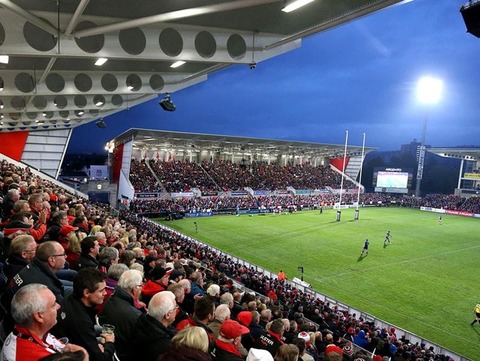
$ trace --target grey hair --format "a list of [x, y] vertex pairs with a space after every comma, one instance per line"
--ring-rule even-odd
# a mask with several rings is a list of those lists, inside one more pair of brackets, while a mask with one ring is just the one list
[[220, 296], [220, 303], [228, 305], [229, 303], [234, 301], [233, 296], [230, 292], [227, 292]]
[[98, 257], [101, 264], [108, 264], [119, 257], [119, 253], [117, 249], [113, 247], [104, 247], [100, 252]]
[[211, 296], [215, 296], [220, 293], [220, 289], [219, 285], [215, 284], [211, 284], [207, 289], [206, 293]]
[[175, 296], [171, 291], [161, 291], [153, 296], [148, 305], [149, 314], [160, 322], [163, 320], [167, 313], [175, 309], [176, 305]]
[[114, 264], [110, 266], [107, 273], [108, 277], [115, 280], [119, 280], [119, 279], [123, 273], [129, 269], [128, 266], [122, 263], [118, 263], [120, 264]]
[[126, 270], [120, 277], [118, 282], [118, 286], [129, 293], [135, 286], [138, 286], [142, 284], [143, 276], [143, 275], [140, 271], [136, 270]]
[[226, 319], [230, 318], [231, 312], [227, 304], [220, 304], [216, 309], [214, 315], [215, 315], [215, 319], [221, 322], [225, 321]]
[[47, 286], [42, 284], [34, 283], [20, 288], [15, 294], [12, 301], [11, 308], [12, 317], [19, 326], [26, 327], [30, 327], [33, 322], [33, 315], [37, 312], [45, 312], [48, 306], [45, 298], [39, 296], [39, 292], [44, 289], [49, 290]]

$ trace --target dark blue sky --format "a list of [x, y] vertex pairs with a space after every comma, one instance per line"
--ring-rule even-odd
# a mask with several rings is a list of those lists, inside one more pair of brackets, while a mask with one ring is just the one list
[[[408, 3], [388, 8], [382, 11], [303, 40], [301, 48], [261, 63], [253, 71], [247, 66], [235, 66], [211, 75], [207, 81], [175, 93], [171, 96], [178, 109], [172, 113], [163, 111], [158, 104], [159, 98], [106, 118], [107, 129], [99, 129], [92, 123], [74, 129], [68, 152], [102, 152], [106, 142], [130, 128], [152, 129], [342, 144], [345, 139], [345, 131], [349, 130], [349, 144], [362, 145], [362, 134], [366, 132], [366, 145], [384, 150], [396, 150], [403, 144], [421, 138], [423, 122], [428, 108], [428, 121], [426, 143], [435, 147], [480, 146], [480, 77], [479, 73], [480, 53], [480, 40], [468, 34], [459, 9], [467, 0], [415, 0]], [[438, 104], [428, 106], [418, 103], [415, 90], [418, 79], [425, 75], [441, 78], [445, 84], [442, 98]]]

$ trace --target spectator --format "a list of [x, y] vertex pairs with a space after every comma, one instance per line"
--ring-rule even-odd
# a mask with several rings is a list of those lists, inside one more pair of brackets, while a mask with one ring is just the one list
[[204, 329], [200, 327], [193, 326], [184, 329], [174, 336], [171, 343], [164, 354], [157, 359], [157, 361], [212, 361], [208, 350], [209, 344], [207, 335]]
[[132, 360], [152, 361], [156, 361], [159, 355], [165, 352], [176, 332], [171, 326], [175, 319], [177, 306], [175, 301], [175, 297], [173, 293], [169, 291], [164, 291], [154, 295], [148, 305], [149, 313], [140, 315], [133, 329], [131, 342], [135, 351], [135, 355], [132, 355]]
[[9, 255], [4, 265], [3, 270], [6, 280], [6, 284], [9, 284], [10, 280], [18, 273], [27, 266], [29, 262], [33, 259], [36, 253], [37, 243], [31, 235], [19, 235], [13, 239], [10, 245], [10, 250]]
[[276, 353], [275, 357], [274, 358], [275, 361], [297, 361], [298, 359], [299, 354], [299, 350], [297, 346], [290, 344], [285, 344], [281, 346], [280, 346]]
[[81, 254], [77, 262], [77, 265], [79, 270], [83, 268], [89, 267], [97, 269], [99, 266], [99, 262], [97, 258], [100, 248], [98, 242], [94, 236], [89, 236], [84, 239], [80, 242], [81, 248]]
[[272, 356], [267, 350], [251, 348], [247, 356], [246, 361], [274, 361], [273, 357]]
[[114, 344], [115, 340], [114, 334], [102, 333], [101, 336], [105, 342], [101, 344], [98, 343], [95, 330], [96, 318], [96, 306], [102, 303], [106, 293], [105, 275], [100, 271], [91, 267], [86, 267], [78, 272], [73, 281], [73, 294], [67, 298], [65, 308], [65, 318], [59, 321], [59, 325], [63, 335], [67, 336], [69, 340], [82, 346], [87, 350], [91, 361], [111, 361], [115, 350]]
[[116, 264], [118, 263], [119, 259], [119, 253], [117, 249], [113, 247], [103, 247], [100, 252], [98, 256], [99, 266], [101, 271], [107, 274], [109, 269], [111, 265]]
[[143, 286], [141, 292], [141, 300], [147, 304], [148, 304], [152, 297], [159, 292], [166, 290], [168, 286], [170, 274], [172, 273], [172, 268], [165, 268], [157, 264], [154, 269], [149, 274], [150, 278]]
[[275, 319], [272, 323], [269, 330], [267, 331], [259, 337], [256, 343], [256, 348], [265, 349], [269, 351], [274, 358], [277, 351], [284, 343], [282, 339], [284, 331], [284, 322], [280, 319]]
[[104, 305], [102, 314], [100, 319], [102, 323], [112, 324], [115, 328], [115, 346], [116, 352], [121, 361], [128, 358], [130, 347], [131, 333], [135, 325], [138, 318], [142, 312], [135, 307], [135, 300], [139, 299], [142, 285], [143, 276], [139, 271], [133, 270], [126, 270], [120, 277], [116, 288], [113, 294]]
[[[1, 354], [1, 359], [5, 361], [30, 360], [35, 361], [51, 354], [57, 352], [57, 347], [60, 343], [49, 331], [57, 323], [57, 313], [60, 307], [56, 301], [55, 296], [45, 285], [34, 283], [22, 287], [13, 298], [11, 308], [13, 318], [15, 322], [15, 328], [13, 332], [9, 334], [4, 344]], [[72, 343], [65, 345], [67, 351], [85, 351], [84, 349]]]
[[243, 326], [236, 321], [227, 319], [221, 324], [219, 335], [215, 343], [215, 347], [212, 353], [214, 361], [244, 361], [239, 348], [241, 345], [242, 335], [250, 333], [247, 327]]
[[230, 319], [230, 310], [227, 305], [222, 304], [217, 307], [216, 307], [213, 320], [209, 325], [209, 326], [213, 333], [213, 340], [215, 341], [218, 337], [220, 330], [222, 324], [225, 320]]
[[195, 301], [194, 312], [192, 316], [180, 322], [176, 327], [177, 331], [178, 331], [186, 327], [197, 326], [204, 328], [209, 338], [210, 346], [210, 350], [214, 349], [213, 348], [213, 331], [209, 328], [208, 324], [213, 320], [214, 316], [215, 309], [215, 305], [212, 300], [206, 297], [204, 297]]

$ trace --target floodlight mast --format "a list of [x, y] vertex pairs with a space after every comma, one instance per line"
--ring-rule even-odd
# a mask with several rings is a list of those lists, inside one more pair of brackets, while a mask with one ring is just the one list
[[[443, 82], [439, 79], [428, 77], [422, 77], [417, 84], [417, 97], [420, 102], [424, 104], [434, 104], [439, 101], [443, 88]], [[421, 143], [419, 151], [417, 172], [415, 194], [416, 197], [420, 197], [421, 193], [421, 181], [423, 177], [423, 173], [425, 156], [425, 142], [428, 117], [428, 106], [425, 112], [425, 116], [423, 124]]]

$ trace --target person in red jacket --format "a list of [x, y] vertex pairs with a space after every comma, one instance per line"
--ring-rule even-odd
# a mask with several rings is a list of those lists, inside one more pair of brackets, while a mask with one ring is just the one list
[[166, 290], [169, 284], [170, 275], [174, 270], [170, 268], [164, 268], [159, 265], [157, 265], [150, 271], [149, 275], [150, 279], [142, 286], [141, 299], [145, 304], [148, 304], [152, 297], [159, 292]]
[[31, 215], [27, 213], [16, 213], [11, 217], [9, 222], [5, 226], [4, 232], [5, 236], [9, 236], [14, 238], [15, 236], [23, 234], [28, 234], [32, 236], [37, 242], [41, 240], [47, 231], [47, 227], [44, 221], [42, 222], [38, 221], [36, 226], [33, 225], [34, 221]]

